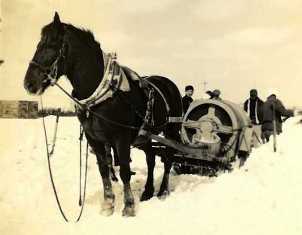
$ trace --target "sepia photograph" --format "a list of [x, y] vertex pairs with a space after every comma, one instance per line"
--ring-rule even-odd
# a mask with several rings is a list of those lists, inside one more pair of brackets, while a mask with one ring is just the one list
[[302, 0], [163, 0], [159, 1], [135, 0], [0, 0], [0, 235], [171, 235], [269, 235], [302, 235], [302, 160], [301, 156], [302, 124]]

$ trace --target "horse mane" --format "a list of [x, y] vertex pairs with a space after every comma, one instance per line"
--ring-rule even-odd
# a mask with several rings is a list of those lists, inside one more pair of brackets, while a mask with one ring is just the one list
[[[73, 33], [80, 41], [84, 43], [89, 47], [93, 49], [95, 49], [102, 54], [102, 50], [100, 44], [95, 38], [93, 34], [90, 30], [76, 27], [71, 24], [69, 24], [63, 23], [64, 27]], [[52, 28], [53, 24], [51, 23], [42, 28], [41, 34], [44, 35], [51, 33]]]
[[[104, 71], [104, 65], [103, 52], [101, 48], [100, 44], [95, 38], [92, 32], [89, 30], [82, 28], [78, 28], [70, 24], [64, 24], [65, 29], [69, 32], [71, 36], [69, 37], [74, 38], [75, 38], [80, 42], [86, 45], [84, 46], [88, 48], [89, 48], [92, 54], [93, 53], [96, 57], [98, 62], [101, 66], [99, 67], [101, 72], [100, 77], [103, 77]], [[83, 53], [82, 49], [79, 48], [78, 53]]]
[[66, 27], [74, 33], [79, 39], [79, 40], [83, 42], [88, 46], [92, 48], [97, 49], [101, 52], [102, 52], [100, 44], [95, 38], [93, 33], [90, 30], [82, 28], [78, 28], [70, 24], [66, 24]]
[[[60, 36], [63, 36], [68, 44], [74, 44], [72, 52], [71, 52], [73, 57], [79, 57], [82, 55], [85, 57], [89, 56], [94, 62], [87, 65], [92, 69], [88, 69], [88, 77], [90, 78], [89, 83], [87, 80], [77, 85], [81, 86], [84, 90], [84, 97], [88, 97], [88, 93], [91, 93], [92, 89], [89, 87], [93, 87], [93, 90], [97, 86], [102, 79], [104, 74], [104, 65], [103, 52], [99, 42], [95, 40], [93, 33], [89, 30], [81, 28], [76, 27], [71, 24], [62, 23], [62, 27], [59, 32]], [[71, 60], [67, 59], [66, 68], [66, 74], [72, 84], [75, 82], [74, 79], [79, 81], [82, 80], [77, 78], [83, 76], [79, 70], [76, 74], [76, 77], [73, 77], [72, 70], [74, 69], [78, 70], [78, 67], [74, 68], [75, 64], [72, 64]], [[41, 32], [41, 36], [49, 37], [54, 36], [59, 31], [55, 31], [53, 23], [50, 23], [42, 28]], [[76, 92], [74, 87], [73, 96], [79, 98], [82, 96]]]

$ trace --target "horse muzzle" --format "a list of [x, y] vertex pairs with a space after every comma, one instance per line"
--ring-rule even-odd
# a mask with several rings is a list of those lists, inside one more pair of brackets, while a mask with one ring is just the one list
[[50, 84], [50, 82], [49, 81], [45, 79], [45, 74], [40, 72], [39, 70], [35, 68], [31, 68], [31, 65], [26, 73], [24, 81], [24, 87], [27, 92], [32, 95], [41, 95]]

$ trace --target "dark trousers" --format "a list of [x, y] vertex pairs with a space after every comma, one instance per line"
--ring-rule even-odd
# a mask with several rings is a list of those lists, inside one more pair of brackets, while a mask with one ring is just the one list
[[269, 139], [271, 135], [273, 135], [274, 132], [270, 130], [263, 130], [262, 134], [263, 136], [263, 140], [264, 138], [265, 142], [269, 142]]

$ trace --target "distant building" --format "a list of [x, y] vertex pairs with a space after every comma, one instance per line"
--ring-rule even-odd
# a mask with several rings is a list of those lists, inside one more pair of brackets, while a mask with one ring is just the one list
[[0, 100], [0, 118], [24, 118], [28, 119], [33, 118], [38, 118], [38, 102], [34, 101], [26, 101], [18, 100], [20, 101], [8, 100]]

